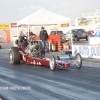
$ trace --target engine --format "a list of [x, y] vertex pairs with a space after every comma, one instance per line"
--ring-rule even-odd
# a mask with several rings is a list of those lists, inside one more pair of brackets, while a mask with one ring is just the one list
[[34, 57], [44, 57], [45, 56], [45, 52], [42, 46], [42, 45], [41, 41], [33, 41], [35, 42], [30, 42], [28, 46], [26, 47], [25, 52], [27, 54], [29, 54]]

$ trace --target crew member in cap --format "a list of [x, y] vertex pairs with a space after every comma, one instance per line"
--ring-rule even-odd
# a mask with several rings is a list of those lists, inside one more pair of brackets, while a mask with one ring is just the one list
[[47, 41], [48, 37], [48, 34], [44, 27], [41, 27], [40, 36], [40, 40], [42, 40], [42, 44], [45, 49], [45, 45], [46, 47], [47, 50], [45, 51], [49, 51], [48, 39]]

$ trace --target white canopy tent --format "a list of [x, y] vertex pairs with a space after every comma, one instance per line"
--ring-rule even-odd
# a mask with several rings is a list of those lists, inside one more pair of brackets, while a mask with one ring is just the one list
[[66, 17], [60, 15], [47, 10], [43, 8], [37, 11], [25, 18], [21, 20], [17, 21], [17, 25], [19, 26], [20, 25], [29, 25], [40, 26], [44, 25], [42, 26], [46, 25], [50, 25], [63, 24], [70, 23], [70, 18]]
[[23, 26], [27, 26], [28, 30], [29, 33], [29, 27], [32, 26], [48, 26], [53, 25], [66, 24], [70, 24], [70, 18], [66, 17], [63, 16], [52, 12], [47, 10], [43, 8], [41, 8], [41, 9], [28, 16], [21, 20], [17, 21], [17, 26], [22, 26], [22, 30], [23, 28]]
[[[21, 20], [17, 21], [17, 26], [25, 26], [23, 25], [28, 26], [28, 33], [29, 31], [29, 26], [43, 26], [56, 25], [65, 24], [69, 24], [71, 28], [71, 22], [70, 18], [57, 14], [53, 12], [47, 10], [43, 8], [41, 8], [41, 9], [37, 11], [32, 14]], [[72, 37], [71, 39], [71, 44], [72, 42]]]

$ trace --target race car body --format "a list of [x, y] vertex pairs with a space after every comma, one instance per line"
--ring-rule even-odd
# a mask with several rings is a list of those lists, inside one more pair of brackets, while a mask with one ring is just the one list
[[[36, 40], [29, 42], [26, 37], [23, 37], [23, 39], [20, 39], [16, 40], [17, 47], [11, 47], [11, 49], [9, 51], [9, 55], [10, 63], [13, 64], [20, 64], [20, 61], [22, 61], [27, 64], [31, 64], [41, 66], [46, 66], [51, 67], [49, 68], [53, 71], [57, 68], [67, 68], [71, 66], [76, 65], [78, 69], [80, 69], [82, 65], [82, 60], [80, 54], [76, 54], [76, 56], [74, 57], [71, 56], [71, 51], [70, 53], [67, 51], [68, 54], [62, 55], [58, 55], [58, 54], [55, 56], [52, 55], [54, 54], [49, 55], [49, 57], [46, 57], [45, 52], [45, 51], [42, 45], [42, 41], [38, 40]], [[73, 61], [74, 59], [74, 63]]]

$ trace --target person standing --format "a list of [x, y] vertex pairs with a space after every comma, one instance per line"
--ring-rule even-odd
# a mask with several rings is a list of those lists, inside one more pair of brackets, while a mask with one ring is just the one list
[[18, 45], [24, 45], [25, 41], [23, 41], [27, 39], [25, 34], [21, 31], [20, 32], [17, 40], [15, 40], [15, 43]]
[[33, 35], [34, 33], [32, 31], [31, 32], [29, 28], [29, 37]]
[[26, 32], [26, 36], [28, 39], [28, 32]]
[[49, 51], [48, 39], [47, 41], [48, 37], [48, 34], [44, 27], [41, 27], [40, 35], [38, 36], [40, 36], [40, 40], [42, 40], [42, 44], [45, 49], [46, 46], [46, 49], [44, 50]]
[[20, 30], [19, 38], [25, 36], [25, 34], [21, 31]]
[[31, 36], [30, 34], [29, 41], [30, 42], [32, 42], [36, 40], [35, 38], [36, 36], [37, 35], [33, 34]]

